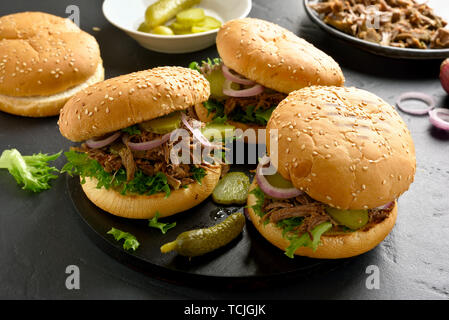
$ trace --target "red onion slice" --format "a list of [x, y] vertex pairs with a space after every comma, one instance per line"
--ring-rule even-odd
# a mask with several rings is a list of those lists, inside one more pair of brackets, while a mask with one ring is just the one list
[[[435, 102], [432, 96], [419, 92], [406, 92], [401, 95], [396, 103], [397, 107], [402, 111], [409, 114], [416, 115], [424, 115], [428, 114], [430, 110], [432, 110], [435, 106]], [[403, 101], [404, 100], [411, 100], [409, 99], [419, 100], [425, 102], [428, 106], [428, 108], [420, 109], [408, 108], [404, 106]]]
[[207, 140], [205, 136], [202, 133], [199, 128], [193, 128], [188, 122], [187, 116], [183, 113], [181, 115], [181, 119], [184, 124], [192, 133], [197, 140], [203, 145], [210, 148], [220, 148], [223, 146], [216, 144], [214, 144]]
[[[430, 122], [436, 127], [443, 130], [449, 131], [449, 109], [440, 108], [436, 108], [429, 111]], [[443, 119], [440, 115], [440, 114], [445, 116], [446, 119]]]
[[255, 82], [251, 80], [245, 78], [241, 76], [233, 74], [228, 67], [223, 64], [222, 66], [222, 70], [223, 74], [227, 80], [240, 84], [245, 85], [251, 85], [255, 84]]
[[249, 88], [240, 90], [235, 90], [230, 87], [230, 86], [232, 82], [231, 81], [226, 79], [224, 83], [223, 90], [223, 94], [233, 97], [248, 97], [257, 95], [263, 92], [264, 91], [264, 87], [263, 86], [259, 84], [255, 84], [255, 85]]
[[94, 149], [98, 149], [106, 146], [115, 141], [121, 134], [120, 132], [117, 132], [104, 139], [100, 140], [95, 140], [91, 139], [86, 141], [86, 145], [91, 148]]
[[388, 202], [387, 204], [374, 208], [380, 210], [385, 210], [390, 208], [394, 205], [394, 201], [390, 201], [392, 202]]
[[139, 151], [143, 151], [152, 149], [158, 147], [170, 139], [171, 132], [162, 136], [161, 138], [145, 142], [139, 143], [135, 143], [131, 142], [124, 137], [122, 139], [124, 143], [124, 144], [128, 145], [131, 150]]
[[283, 199], [292, 198], [300, 195], [304, 193], [298, 189], [294, 188], [280, 188], [272, 186], [265, 177], [262, 173], [262, 168], [264, 164], [267, 164], [265, 157], [259, 163], [259, 164], [256, 170], [256, 176], [257, 182], [262, 191], [266, 194], [274, 198]]

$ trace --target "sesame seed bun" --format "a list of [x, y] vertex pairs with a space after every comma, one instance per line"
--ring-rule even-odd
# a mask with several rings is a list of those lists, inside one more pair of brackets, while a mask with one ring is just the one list
[[[365, 209], [378, 207], [396, 199], [407, 190], [413, 181], [416, 168], [415, 150], [413, 141], [405, 123], [393, 107], [375, 95], [366, 91], [354, 88], [330, 87], [315, 87], [301, 89], [291, 93], [274, 111], [267, 125], [268, 132], [274, 129], [278, 129], [278, 162], [276, 166], [281, 175], [292, 182], [295, 187], [305, 192], [314, 199], [334, 207], [344, 209]], [[274, 150], [267, 135], [267, 150], [270, 155]]]
[[0, 110], [11, 114], [29, 117], [44, 117], [58, 115], [60, 110], [69, 99], [78, 92], [95, 83], [104, 80], [104, 69], [102, 63], [100, 62], [97, 67], [96, 73], [84, 82], [74, 87], [60, 93], [48, 96], [15, 97], [14, 96], [0, 95]]
[[[320, 243], [316, 251], [310, 248], [305, 247], [301, 247], [296, 250], [294, 254], [313, 258], [330, 259], [348, 258], [362, 254], [376, 247], [379, 243], [383, 241], [393, 228], [397, 217], [397, 202], [388, 217], [379, 223], [369, 223], [362, 228], [356, 231], [346, 233], [330, 234], [322, 234]], [[272, 223], [264, 225], [260, 218], [251, 207], [255, 205], [257, 200], [253, 194], [249, 194], [247, 203], [249, 216], [253, 224], [263, 237], [271, 243], [282, 250], [286, 250], [290, 243], [287, 239], [282, 236], [282, 230]], [[257, 187], [256, 178], [250, 187], [250, 191]]]
[[219, 54], [225, 65], [248, 78], [264, 86], [283, 93], [287, 93], [308, 86], [315, 85], [344, 86], [344, 76], [338, 64], [329, 56], [306, 41], [278, 25], [263, 20], [251, 18], [244, 18], [227, 21], [218, 31], [216, 43]]
[[196, 71], [180, 67], [160, 67], [152, 69], [133, 73], [109, 79], [91, 86], [81, 91], [68, 101], [61, 111], [59, 122], [60, 133], [70, 140], [77, 142], [97, 137], [146, 121], [163, 116], [175, 111], [184, 110], [209, 99], [210, 89], [208, 81]]
[[[93, 80], [98, 81], [103, 79], [104, 75], [99, 47], [94, 37], [81, 30], [70, 20], [40, 12], [24, 12], [0, 17], [0, 110], [26, 116], [40, 116], [57, 115], [62, 104], [61, 100], [65, 99], [68, 94], [74, 94], [76, 90], [70, 90], [88, 83]], [[18, 102], [18, 107], [11, 106], [13, 102]], [[29, 98], [24, 101], [20, 98]], [[56, 105], [51, 107], [52, 102]], [[28, 105], [30, 110], [26, 110]]]
[[177, 190], [172, 190], [167, 198], [165, 193], [159, 193], [147, 196], [145, 195], [123, 195], [119, 192], [111, 189], [97, 188], [97, 180], [93, 178], [87, 178], [86, 183], [82, 184], [83, 190], [89, 199], [98, 207], [112, 214], [126, 218], [139, 219], [148, 219], [154, 217], [157, 211], [163, 217], [169, 216], [189, 209], [199, 204], [207, 198], [213, 191], [220, 178], [221, 170], [219, 166], [212, 168], [205, 168], [206, 174], [199, 185], [198, 181], [187, 186], [189, 188], [181, 188]]

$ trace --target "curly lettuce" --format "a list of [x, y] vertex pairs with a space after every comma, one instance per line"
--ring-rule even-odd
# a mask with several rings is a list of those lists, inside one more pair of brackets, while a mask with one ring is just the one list
[[70, 176], [75, 175], [79, 175], [81, 178], [81, 183], [85, 183], [85, 178], [95, 178], [97, 181], [97, 188], [103, 188], [108, 189], [112, 188], [120, 190], [121, 194], [127, 194], [127, 193], [144, 195], [151, 195], [156, 193], [165, 192], [167, 198], [170, 194], [170, 188], [165, 174], [161, 172], [156, 173], [154, 176], [147, 176], [140, 170], [137, 169], [133, 180], [127, 181], [126, 169], [122, 168], [113, 174], [106, 172], [99, 162], [93, 159], [89, 158], [87, 154], [78, 152], [72, 150], [64, 153], [67, 159], [67, 162], [62, 169], [61, 173], [67, 172]]
[[22, 189], [34, 192], [40, 192], [48, 189], [52, 186], [48, 183], [52, 180], [57, 178], [58, 176], [54, 174], [60, 172], [57, 168], [50, 166], [48, 162], [55, 161], [60, 156], [61, 152], [51, 155], [39, 153], [28, 156], [22, 156], [20, 152], [16, 149], [11, 149], [9, 150], [4, 150], [0, 158], [0, 169], [7, 169], [17, 182], [19, 185], [23, 185]]

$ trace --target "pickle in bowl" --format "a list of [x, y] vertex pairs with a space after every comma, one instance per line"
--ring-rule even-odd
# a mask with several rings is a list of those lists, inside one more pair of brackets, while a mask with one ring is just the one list
[[173, 18], [182, 11], [200, 3], [202, 0], [159, 0], [154, 3], [147, 8], [145, 14], [145, 21], [147, 25], [151, 28], [164, 24], [168, 21]]
[[145, 21], [138, 26], [138, 31], [167, 36], [192, 34], [204, 32], [216, 29], [221, 26], [221, 21], [211, 16], [207, 16], [203, 8], [193, 7], [201, 2], [200, 0], [160, 0], [147, 7], [145, 14]]

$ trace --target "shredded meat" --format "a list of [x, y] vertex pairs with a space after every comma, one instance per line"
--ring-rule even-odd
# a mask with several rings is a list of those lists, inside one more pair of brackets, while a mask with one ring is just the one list
[[[311, 198], [307, 194], [303, 194], [295, 198], [285, 199], [282, 200], [269, 198], [266, 197], [261, 210], [265, 213], [262, 219], [263, 222], [269, 219], [269, 221], [275, 224], [282, 220], [297, 217], [303, 218], [302, 223], [292, 231], [300, 235], [307, 233], [312, 237], [310, 231], [320, 224], [327, 221], [331, 222], [335, 230], [340, 230], [341, 226], [329, 215], [327, 213], [325, 209], [326, 205]], [[368, 210], [369, 219], [369, 223], [378, 223], [386, 219], [392, 210], [393, 206], [386, 209], [372, 209]]]
[[437, 16], [429, 6], [424, 3], [420, 4], [413, 0], [324, 0], [310, 5], [320, 15], [324, 22], [344, 32], [365, 40], [393, 47], [426, 49], [431, 48], [449, 48], [449, 30], [443, 28], [448, 24], [441, 17]]
[[224, 113], [227, 115], [231, 113], [235, 108], [239, 107], [244, 109], [250, 106], [255, 106], [255, 110], [260, 109], [258, 108], [268, 109], [273, 106], [277, 106], [287, 95], [281, 93], [275, 92], [269, 93], [271, 92], [264, 92], [258, 95], [250, 97], [231, 97], [227, 98], [224, 104]]
[[284, 208], [277, 210], [273, 211], [270, 216], [270, 222], [276, 223], [281, 220], [290, 218], [295, 217], [318, 216], [323, 214], [324, 210], [324, 206], [317, 202], [304, 205], [300, 205], [288, 208]]
[[[116, 142], [101, 149], [91, 149], [86, 144], [82, 144], [79, 148], [71, 148], [77, 151], [86, 153], [92, 159], [97, 160], [106, 172], [112, 173], [116, 172], [123, 167], [126, 171], [127, 177], [127, 181], [133, 180], [136, 172], [139, 168], [145, 175], [153, 176], [159, 172], [164, 173], [171, 188], [176, 190], [181, 187], [195, 182], [192, 170], [193, 167], [201, 167], [209, 169], [216, 166], [204, 163], [198, 164], [177, 164], [171, 163], [170, 157], [170, 153], [173, 146], [177, 141], [167, 141], [158, 147], [145, 151], [139, 151], [131, 150], [128, 145], [129, 142], [140, 143], [154, 140], [160, 138], [161, 135], [141, 130], [141, 133], [130, 136], [124, 134], [123, 142]], [[193, 163], [193, 139], [191, 136], [190, 141], [190, 163]], [[193, 123], [195, 119], [188, 119]]]

